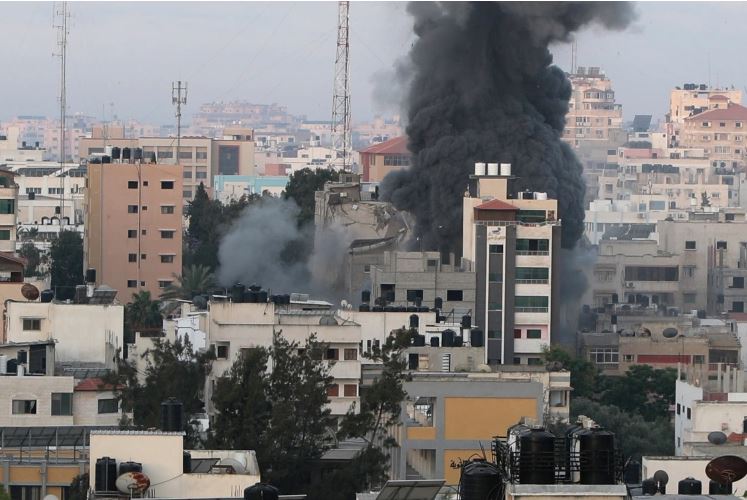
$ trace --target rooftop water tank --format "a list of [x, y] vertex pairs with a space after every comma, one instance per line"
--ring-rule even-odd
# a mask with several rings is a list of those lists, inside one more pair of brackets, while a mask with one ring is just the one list
[[678, 482], [678, 495], [700, 495], [702, 492], [702, 482], [691, 477], [688, 477]]
[[483, 459], [477, 459], [467, 463], [462, 466], [460, 480], [460, 489], [459, 491], [461, 500], [482, 500], [494, 498], [500, 485], [501, 481], [498, 469], [494, 464], [489, 463]]
[[482, 162], [475, 162], [474, 167], [474, 175], [477, 176], [485, 176], [486, 174], [486, 163]]
[[499, 164], [497, 163], [487, 163], [487, 175], [490, 176], [498, 176], [499, 174]]
[[555, 484], [554, 452], [555, 444], [555, 436], [551, 433], [542, 428], [533, 428], [521, 433], [519, 437], [519, 483], [524, 484]]
[[583, 429], [575, 434], [579, 443], [580, 475], [580, 484], [603, 485], [615, 484], [615, 437], [613, 433], [599, 428]]
[[96, 460], [95, 469], [95, 482], [94, 480], [95, 491], [100, 492], [110, 492], [117, 491], [116, 485], [117, 473], [117, 466], [115, 458], [103, 457]]

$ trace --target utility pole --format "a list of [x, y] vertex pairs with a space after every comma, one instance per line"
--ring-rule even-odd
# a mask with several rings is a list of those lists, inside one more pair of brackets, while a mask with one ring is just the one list
[[187, 104], [187, 82], [184, 82], [184, 86], [182, 86], [182, 81], [177, 81], [175, 85], [172, 81], [172, 104], [176, 106], [177, 130], [177, 143], [175, 164], [179, 164], [181, 129], [181, 106]]
[[331, 131], [332, 146], [337, 158], [333, 161], [335, 165], [338, 159], [342, 159], [342, 169], [346, 171], [350, 170], [351, 158], [351, 119], [349, 81], [349, 1], [339, 1], [338, 6], [337, 48], [336, 52]]
[[59, 98], [60, 110], [60, 129], [59, 133], [60, 139], [60, 218], [60, 227], [64, 224], [65, 180], [64, 166], [66, 150], [66, 55], [68, 28], [68, 21], [70, 14], [67, 8], [67, 2], [63, 1], [59, 9], [54, 12], [58, 19], [58, 24], [53, 25], [58, 31], [57, 44], [59, 52], [53, 54], [60, 58], [60, 94]]

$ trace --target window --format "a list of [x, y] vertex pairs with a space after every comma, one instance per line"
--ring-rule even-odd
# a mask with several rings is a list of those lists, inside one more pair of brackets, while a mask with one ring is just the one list
[[335, 384], [333, 384], [327, 387], [327, 396], [330, 397], [339, 397], [339, 385]]
[[357, 397], [358, 393], [357, 392], [357, 385], [355, 384], [344, 384], [344, 396], [347, 397]]
[[23, 318], [23, 331], [41, 331], [41, 319], [35, 318]]
[[726, 125], [726, 123], [724, 122], [719, 122], [719, 127], [725, 127]]
[[16, 415], [31, 414], [37, 414], [37, 400], [12, 400], [12, 414]]
[[596, 364], [617, 364], [619, 360], [619, 351], [615, 348], [593, 348], [589, 350], [589, 361], [590, 361]]
[[117, 399], [110, 398], [108, 399], [98, 399], [98, 414], [110, 414], [118, 412], [118, 403]]
[[527, 339], [541, 339], [542, 333], [540, 329], [527, 329]]
[[546, 210], [520, 210], [517, 215], [517, 220], [521, 222], [530, 223], [538, 223], [546, 221]]
[[666, 281], [670, 282], [679, 280], [679, 268], [674, 266], [625, 266], [625, 281]]
[[167, 288], [172, 282], [172, 280], [158, 280], [158, 287], [162, 289]]
[[491, 300], [493, 301], [488, 302], [488, 310], [491, 311], [498, 311], [502, 310], [502, 305], [501, 301]]
[[4, 241], [10, 240], [10, 230], [0, 230], [0, 240], [6, 240]]
[[391, 155], [384, 155], [384, 166], [409, 166], [410, 162], [410, 155], [393, 154]]
[[144, 205], [144, 206], [141, 207], [142, 212], [143, 211], [147, 211], [148, 207]]
[[[199, 147], [195, 155], [196, 160], [206, 160], [207, 158], [207, 152], [205, 151], [200, 151], [200, 149]], [[204, 149], [206, 148], [201, 148]]]
[[463, 299], [463, 291], [461, 290], [447, 290], [447, 301], [462, 301]]
[[516, 239], [516, 245], [517, 255], [549, 255], [549, 239]]
[[504, 253], [503, 245], [496, 244], [493, 244], [489, 245], [489, 253], [493, 253], [500, 254]]
[[514, 338], [517, 339], [521, 339], [522, 337], [522, 330], [517, 328], [518, 329], [514, 329]]
[[336, 361], [339, 360], [339, 350], [335, 348], [331, 348], [326, 350], [325, 357], [326, 360], [332, 360]]
[[689, 240], [691, 241], [685, 241], [685, 250], [695, 250], [696, 248], [696, 241]]
[[679, 415], [681, 412], [681, 405], [678, 403], [677, 402], [676, 409], [676, 413]]
[[358, 350], [354, 348], [347, 348], [345, 349], [344, 350], [344, 360], [348, 361], [351, 360], [357, 360], [358, 358]]
[[147, 231], [146, 229], [142, 229], [141, 231], [141, 235], [143, 236], [147, 235]]
[[137, 286], [137, 281], [135, 280], [127, 280], [127, 287], [130, 288], [136, 288]]
[[744, 287], [744, 277], [740, 277], [734, 276], [733, 278], [732, 276], [732, 281], [731, 288], [743, 289]]
[[693, 358], [693, 362], [696, 364], [704, 364], [705, 362], [705, 356], [703, 355], [694, 355]]
[[4, 200], [0, 200], [0, 214], [13, 214], [14, 210], [15, 200], [3, 199]]
[[623, 354], [623, 361], [625, 361], [627, 363], [635, 363], [635, 354]]
[[205, 172], [197, 171], [195, 175], [195, 178], [198, 179], [206, 179], [207, 177], [207, 173]]
[[406, 298], [407, 296], [407, 302], [412, 302], [421, 301], [422, 303], [423, 297], [423, 290], [421, 289], [409, 289], [408, 288]]
[[174, 181], [161, 181], [161, 189], [174, 189]]
[[192, 191], [188, 189], [184, 190], [183, 191], [183, 198], [192, 198]]
[[515, 296], [515, 308], [516, 312], [547, 312], [548, 310], [549, 298], [546, 296]]
[[219, 344], [216, 344], [216, 357], [219, 359], [228, 359], [229, 355], [229, 344], [227, 343], [223, 343]]
[[498, 273], [489, 273], [488, 276], [488, 281], [492, 283], [501, 283], [503, 275]]
[[692, 278], [695, 276], [697, 267], [695, 266], [683, 266], [682, 269], [682, 273], [683, 277], [688, 278]]
[[688, 420], [691, 419], [691, 408], [687, 408], [686, 411], [686, 415]]
[[188, 170], [184, 170], [183, 173], [183, 178], [186, 179], [191, 179], [192, 177], [192, 172]]
[[179, 159], [192, 159], [192, 152], [190, 151], [180, 151], [179, 154]]
[[515, 279], [516, 283], [522, 283], [539, 284], [548, 283], [549, 277], [549, 268], [520, 267], [516, 267], [516, 277]]
[[146, 260], [147, 254], [144, 254], [144, 253], [140, 255], [140, 259], [142, 260]]
[[716, 245], [716, 249], [719, 250], [726, 250], [727, 248], [727, 242], [725, 241], [717, 241]]
[[488, 338], [493, 339], [498, 339], [502, 338], [502, 331], [500, 330], [490, 329], [492, 330], [488, 330]]
[[128, 254], [128, 262], [133, 263], [133, 262], [137, 262], [137, 254], [133, 253], [129, 253], [131, 254]]
[[137, 236], [137, 230], [128, 230], [127, 233], [128, 238], [136, 238]]
[[127, 185], [128, 189], [137, 189], [138, 187], [138, 181], [128, 181]]
[[162, 230], [160, 231], [161, 235], [161, 239], [173, 239], [174, 237], [175, 231], [171, 230]]
[[26, 194], [41, 194], [42, 190], [41, 188], [26, 188]]
[[744, 302], [742, 301], [733, 301], [732, 303], [732, 307], [730, 312], [744, 312]]
[[175, 255], [160, 255], [160, 259], [161, 263], [173, 263], [175, 259]]
[[696, 294], [694, 293], [684, 293], [683, 296], [683, 302], [687, 304], [692, 304], [696, 302]]
[[72, 401], [73, 393], [51, 393], [51, 415], [56, 416], [68, 416], [72, 415]]
[[138, 213], [138, 206], [136, 205], [128, 205], [128, 213], [133, 214]]
[[161, 213], [164, 214], [174, 214], [175, 210], [175, 207], [172, 205], [165, 205], [161, 206]]

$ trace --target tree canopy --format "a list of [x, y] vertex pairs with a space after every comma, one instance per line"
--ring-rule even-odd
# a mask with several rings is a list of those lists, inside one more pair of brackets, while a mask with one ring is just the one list
[[65, 230], [60, 232], [58, 237], [52, 242], [50, 250], [51, 268], [50, 272], [51, 278], [51, 286], [59, 300], [73, 299], [76, 286], [84, 284], [83, 267], [84, 255], [82, 238], [77, 231]]
[[314, 222], [315, 204], [315, 192], [323, 189], [325, 183], [331, 181], [337, 181], [339, 178], [339, 172], [334, 170], [326, 169], [320, 169], [312, 170], [308, 168], [304, 168], [293, 173], [283, 194], [285, 199], [293, 199], [300, 208], [300, 212], [298, 218], [298, 227]]
[[195, 264], [184, 267], [181, 275], [174, 275], [175, 281], [168, 285], [164, 291], [160, 296], [161, 300], [170, 300], [177, 299], [192, 300], [195, 296], [206, 292], [215, 285], [215, 278], [209, 267], [199, 264]]
[[24, 277], [36, 277], [43, 274], [41, 268], [44, 258], [41, 251], [30, 241], [25, 241], [22, 245], [18, 252], [19, 255], [26, 260], [26, 265], [24, 271]]

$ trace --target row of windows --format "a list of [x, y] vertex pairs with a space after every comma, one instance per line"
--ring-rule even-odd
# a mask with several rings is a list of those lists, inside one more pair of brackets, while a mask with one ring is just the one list
[[[167, 288], [169, 286], [173, 283], [173, 280], [158, 280], [158, 287], [161, 289]], [[127, 280], [127, 288], [137, 288], [137, 280]], [[140, 284], [141, 288], [146, 286], [146, 281], [141, 281]]]
[[[342, 351], [343, 361], [353, 361], [358, 360], [358, 348], [346, 348], [342, 349], [336, 348], [327, 348], [322, 354], [322, 359], [329, 361], [340, 361], [340, 351]], [[216, 353], [216, 358], [225, 360], [230, 359], [230, 343], [226, 342], [219, 342], [214, 345]], [[240, 352], [243, 353], [252, 348], [240, 348]], [[299, 355], [303, 354], [303, 349], [299, 349]]]
[[[162, 263], [173, 263], [175, 259], [175, 254], [159, 254], [161, 264]], [[137, 253], [128, 253], [128, 262], [132, 263], [137, 261]], [[140, 260], [147, 260], [147, 254], [141, 254]]]
[[527, 329], [525, 337], [523, 334], [523, 330], [517, 327], [514, 331], [514, 338], [517, 339], [525, 338], [528, 339], [541, 339], [542, 335], [542, 331], [539, 329]]
[[[518, 255], [547, 255], [549, 252], [549, 239], [516, 239], [516, 249]], [[504, 253], [504, 246], [500, 244], [491, 244], [489, 247], [489, 253], [494, 254], [500, 254]], [[545, 211], [536, 211], [542, 213], [542, 220], [544, 220]], [[528, 213], [533, 211], [524, 211]], [[530, 218], [533, 214], [529, 214]]]
[[[705, 122], [701, 122], [701, 126], [705, 128], [710, 128], [711, 126], [711, 122], [707, 121], [703, 121]], [[735, 121], [735, 127], [738, 128], [742, 128], [742, 122], [737, 121], [736, 123]], [[722, 128], [726, 127], [726, 122], [719, 122], [718, 126]]]
[[[52, 416], [71, 416], [73, 413], [73, 393], [51, 393], [51, 408], [50, 412]], [[11, 410], [13, 415], [36, 415], [38, 410], [38, 401], [34, 399], [12, 399]], [[117, 413], [119, 408], [118, 400], [111, 398], [109, 399], [98, 399], [98, 414], [106, 414]]]
[[[197, 179], [205, 179], [207, 178], [207, 174], [208, 173], [200, 171], [196, 172], [194, 177]], [[192, 172], [186, 169], [183, 173], [183, 178], [186, 179], [192, 179]]]
[[547, 312], [548, 308], [549, 300], [548, 296], [515, 296], [515, 308], [516, 312]]
[[[345, 397], [358, 397], [358, 388], [357, 384], [342, 384], [343, 389], [342, 396]], [[340, 397], [340, 385], [336, 384], [331, 384], [327, 389], [327, 393], [328, 397]]]
[[[162, 239], [173, 239], [176, 231], [172, 230], [159, 230]], [[127, 238], [137, 238], [137, 230], [131, 229], [127, 231]], [[141, 233], [145, 237], [147, 234], [147, 230], [142, 228]]]
[[[161, 189], [168, 190], [174, 190], [174, 181], [161, 181]], [[138, 181], [132, 180], [127, 182], [128, 189], [138, 189]], [[143, 181], [143, 186], [146, 187], [149, 185], [149, 181]]]
[[[163, 205], [159, 208], [161, 208], [161, 213], [166, 215], [175, 213], [175, 205]], [[129, 214], [134, 214], [138, 213], [139, 209], [138, 205], [128, 205], [127, 209]], [[147, 211], [149, 206], [144, 205], [141, 209], [143, 211]]]
[[619, 353], [617, 349], [613, 348], [593, 348], [589, 350], [589, 354], [588, 356], [590, 361], [596, 364], [617, 364], [619, 361]]

